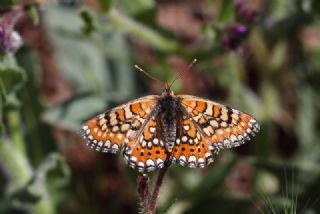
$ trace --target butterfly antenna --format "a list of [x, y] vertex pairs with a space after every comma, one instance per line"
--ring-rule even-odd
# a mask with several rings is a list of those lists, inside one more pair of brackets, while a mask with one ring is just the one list
[[196, 63], [197, 59], [194, 59], [180, 74], [176, 76], [176, 77], [171, 83], [169, 88], [171, 88], [171, 87], [177, 79], [181, 78], [184, 73], [190, 69], [193, 65], [194, 64]]
[[153, 76], [145, 71], [137, 65], [134, 65], [134, 67], [146, 75], [152, 79], [156, 81], [162, 85], [163, 85], [163, 82]]

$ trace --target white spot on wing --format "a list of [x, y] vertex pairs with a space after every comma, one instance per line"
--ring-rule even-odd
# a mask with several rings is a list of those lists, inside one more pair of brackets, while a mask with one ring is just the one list
[[128, 119], [133, 117], [133, 115], [130, 109], [130, 107], [128, 104], [124, 109], [125, 113], [125, 117]]
[[146, 165], [149, 166], [154, 166], [154, 162], [150, 159], [149, 159], [146, 161]]
[[133, 155], [130, 159], [130, 161], [136, 162], [137, 160], [138, 159], [134, 156]]
[[182, 155], [182, 156], [179, 157], [179, 161], [180, 160], [185, 162], [186, 161], [186, 157]]
[[209, 104], [208, 102], [207, 107], [205, 113], [205, 114], [210, 115], [212, 115], [213, 111], [212, 113], [212, 106], [213, 108], [212, 104]]
[[184, 130], [188, 131], [190, 128], [190, 126], [189, 125], [185, 125], [184, 128]]
[[151, 133], [154, 133], [156, 129], [155, 127], [150, 127], [149, 129]]
[[188, 139], [187, 136], [183, 136], [182, 139], [183, 142], [187, 142]]
[[204, 159], [203, 158], [199, 158], [198, 161], [200, 163], [204, 163]]
[[194, 156], [190, 156], [188, 160], [188, 162], [196, 162], [196, 157]]
[[157, 144], [158, 146], [159, 140], [158, 138], [154, 138], [153, 141], [153, 142], [156, 146]]
[[143, 168], [145, 166], [143, 162], [139, 162], [138, 165], [139, 167]]

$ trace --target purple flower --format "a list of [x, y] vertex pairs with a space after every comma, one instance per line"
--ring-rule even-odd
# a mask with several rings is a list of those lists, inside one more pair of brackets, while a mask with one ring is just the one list
[[10, 30], [6, 29], [1, 25], [0, 26], [0, 53], [3, 53], [7, 51], [14, 52], [15, 52], [21, 47], [23, 43], [21, 37], [17, 31]]
[[8, 48], [8, 50], [14, 52], [16, 52], [22, 45], [23, 44], [22, 39], [20, 35], [17, 31], [12, 31], [9, 35], [8, 40], [8, 44], [7, 42]]
[[16, 11], [12, 11], [11, 14], [7, 14], [7, 15], [0, 18], [0, 53], [4, 53], [8, 51], [11, 52], [15, 52], [21, 47], [23, 43], [21, 37], [18, 32], [14, 30], [14, 26], [17, 20], [21, 15], [22, 14]]
[[0, 53], [3, 53], [4, 52], [6, 48], [5, 47], [6, 34], [3, 26], [1, 24], [0, 27]]
[[250, 27], [256, 23], [257, 19], [257, 12], [252, 9], [246, 0], [233, 0], [234, 7], [237, 20], [237, 23], [232, 24], [225, 28], [222, 33], [221, 40], [222, 45], [228, 50], [238, 50], [241, 45], [243, 41], [248, 35]]
[[247, 37], [248, 33], [248, 29], [245, 25], [241, 24], [234, 24], [234, 25], [227, 27], [224, 31], [222, 35], [221, 42], [226, 49], [231, 50], [236, 50], [241, 44], [243, 40]]
[[0, 38], [2, 38], [3, 37], [5, 33], [4, 28], [1, 24], [0, 27]]
[[248, 31], [247, 27], [244, 25], [240, 24], [236, 24], [236, 25], [231, 27], [231, 29], [234, 33], [235, 35], [239, 37], [243, 37], [247, 35]]

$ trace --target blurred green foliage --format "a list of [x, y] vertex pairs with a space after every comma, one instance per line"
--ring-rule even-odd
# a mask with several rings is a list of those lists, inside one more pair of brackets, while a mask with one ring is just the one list
[[[97, 154], [85, 147], [77, 133], [85, 120], [113, 107], [146, 94], [162, 92], [160, 87], [145, 76], [134, 70], [133, 65], [138, 64], [153, 75], [164, 81], [170, 81], [194, 58], [198, 59], [197, 64], [174, 85], [175, 92], [189, 93], [221, 102], [252, 115], [261, 123], [261, 132], [251, 142], [236, 149], [221, 152], [214, 163], [202, 170], [189, 169], [174, 165], [170, 167], [160, 194], [158, 212], [166, 213], [319, 213], [320, 173], [318, 165], [320, 161], [320, 100], [320, 3], [315, 0], [275, 1], [242, 1], [247, 12], [256, 10], [258, 14], [256, 22], [248, 23], [240, 18], [234, 5], [236, 1], [198, 1], [108, 0], [94, 1], [64, 1], [23, 5], [17, 1], [4, 1], [0, 3], [1, 9], [22, 6], [26, 15], [14, 26], [26, 43], [17, 53], [5, 52], [0, 55], [0, 115], [1, 119], [0, 162], [0, 213], [137, 213], [140, 208], [136, 191], [136, 172], [123, 163], [121, 155]], [[249, 29], [244, 38], [223, 41], [224, 36], [230, 36], [229, 27], [242, 23]], [[236, 41], [236, 48], [230, 48], [230, 41]], [[152, 179], [157, 173], [151, 173]]]

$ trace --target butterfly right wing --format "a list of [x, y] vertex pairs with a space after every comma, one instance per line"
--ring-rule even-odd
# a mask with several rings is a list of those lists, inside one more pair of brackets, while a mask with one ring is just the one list
[[183, 113], [183, 115], [180, 119], [180, 130], [178, 131], [178, 135], [172, 153], [171, 160], [173, 163], [177, 163], [182, 166], [186, 166], [192, 168], [203, 168], [213, 162], [214, 158], [214, 155], [218, 154], [219, 150], [209, 144], [205, 137], [194, 123], [191, 118], [187, 115]]
[[188, 95], [176, 95], [179, 100], [181, 113], [180, 127], [171, 159], [175, 163], [192, 168], [202, 168], [214, 161], [212, 157], [219, 153], [219, 149], [235, 147], [250, 139], [249, 135], [254, 136], [259, 130], [259, 125], [255, 119], [248, 115], [239, 111], [211, 101]]
[[255, 136], [259, 132], [260, 128], [259, 124], [254, 118], [249, 115], [221, 104], [208, 100], [193, 96], [187, 95], [176, 95], [180, 100], [181, 105], [182, 109], [192, 120], [194, 124], [198, 126], [202, 133], [211, 144], [213, 146], [219, 149], [230, 148], [238, 146], [250, 140], [250, 136]]

